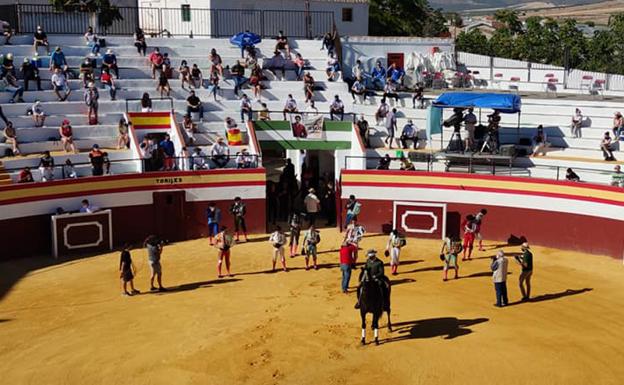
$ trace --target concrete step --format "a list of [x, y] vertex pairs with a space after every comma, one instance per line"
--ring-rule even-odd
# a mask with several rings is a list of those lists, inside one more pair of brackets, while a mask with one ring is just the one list
[[[7, 157], [2, 159], [3, 162], [7, 171], [17, 171], [27, 166], [33, 168], [38, 167], [41, 154], [32, 154], [27, 156]], [[70, 159], [74, 165], [83, 164], [89, 164], [88, 152], [81, 152], [77, 154], [66, 153], [62, 150], [49, 148], [55, 161], [55, 165], [59, 166], [65, 163], [66, 159]], [[108, 149], [108, 148], [104, 151], [108, 152], [110, 161], [121, 161], [136, 162], [131, 150], [124, 150]]]
[[[124, 161], [120, 162], [111, 162], [110, 175], [124, 174], [131, 173], [136, 173], [141, 171], [141, 161]], [[74, 169], [76, 172], [78, 177], [85, 177], [92, 176], [92, 169], [90, 164], [74, 164]], [[36, 166], [31, 168], [31, 172], [36, 183], [37, 182], [42, 182], [42, 173]], [[57, 180], [63, 179], [63, 168], [60, 166], [64, 163], [59, 163], [62, 164], [54, 168], [54, 179]], [[16, 183], [19, 179], [19, 174], [21, 170], [16, 170], [9, 173], [11, 183]], [[67, 175], [64, 176], [68, 179]]]
[[[43, 126], [43, 127], [17, 128], [17, 134], [18, 142], [21, 144], [35, 142], [48, 141], [49, 138], [54, 137], [59, 138], [59, 128], [57, 127]], [[118, 129], [116, 125], [98, 125], [94, 126], [86, 125], [72, 125], [73, 134], [75, 139], [102, 138], [106, 137], [115, 138], [117, 137]]]
[[[63, 149], [60, 139], [53, 141], [39, 141], [19, 144], [19, 150], [22, 155], [42, 153], [45, 151], [62, 151]], [[112, 149], [116, 148], [117, 142], [117, 138], [105, 137], [86, 137], [88, 138], [77, 139], [73, 141], [79, 151], [89, 151], [94, 144], [98, 144], [101, 149]], [[4, 143], [0, 145], [0, 154], [4, 155], [4, 148], [10, 147]]]

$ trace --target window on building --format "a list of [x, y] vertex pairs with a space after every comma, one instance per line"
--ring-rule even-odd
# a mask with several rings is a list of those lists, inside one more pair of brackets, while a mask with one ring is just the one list
[[185, 22], [190, 22], [191, 20], [191, 10], [190, 5], [186, 4], [182, 5], [181, 6], [181, 11], [182, 21]]
[[352, 22], [353, 20], [353, 8], [342, 8], [342, 21], [345, 22]]

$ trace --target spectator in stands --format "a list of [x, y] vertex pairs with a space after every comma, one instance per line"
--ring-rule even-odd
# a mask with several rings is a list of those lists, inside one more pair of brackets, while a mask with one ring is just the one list
[[296, 117], [295, 115], [295, 121], [292, 125], [292, 129], [293, 135], [296, 138], [306, 138], [307, 136], [307, 131], [305, 127], [301, 122], [301, 118], [298, 114]]
[[306, 99], [305, 100], [306, 103], [313, 100], [314, 96], [315, 81], [310, 72], [306, 72], [303, 78], [304, 86], [304, 94]]
[[416, 106], [416, 102], [418, 102], [418, 108], [420, 109], [424, 109], [425, 98], [424, 97], [424, 88], [422, 83], [418, 82], [416, 85], [412, 98], [413, 107], [415, 110]]
[[213, 145], [211, 149], [211, 160], [215, 163], [218, 168], [224, 168], [229, 161], [229, 148], [222, 137], [218, 137], [216, 142]]
[[371, 148], [370, 143], [369, 124], [367, 120], [365, 118], [364, 114], [361, 114], [356, 123], [360, 136], [362, 139], [364, 143], [363, 143], [366, 148]]
[[335, 39], [335, 33], [327, 32], [324, 36], [322, 40], [322, 46], [321, 50], [326, 49], [327, 49], [327, 53], [330, 54], [334, 53], [335, 45], [334, 41]]
[[468, 112], [463, 116], [464, 126], [467, 133], [465, 137], [465, 151], [472, 151], [475, 144], [475, 133], [477, 121], [477, 116], [473, 113], [474, 109], [472, 107], [468, 109]]
[[91, 150], [88, 155], [91, 163], [92, 169], [92, 176], [100, 176], [104, 174], [104, 154], [99, 148], [99, 144], [94, 144]]
[[418, 149], [418, 139], [417, 130], [413, 123], [412, 119], [409, 119], [407, 124], [404, 126], [399, 140], [400, 140], [403, 149], [408, 149], [409, 147], [408, 141], [412, 141], [414, 149]]
[[187, 115], [192, 116], [192, 113], [198, 113], [199, 115], [200, 122], [203, 122], [204, 114], [204, 108], [202, 103], [200, 99], [196, 95], [194, 90], [190, 90], [190, 96], [186, 99], [187, 105]]
[[390, 81], [386, 82], [385, 86], [384, 87], [384, 91], [383, 98], [387, 99], [390, 98], [394, 98], [396, 104], [397, 103], [398, 103], [400, 99], [399, 95], [397, 92], [397, 83], [394, 82], [390, 80]]
[[156, 79], [156, 72], [162, 73], [163, 67], [163, 60], [164, 60], [163, 56], [160, 52], [159, 48], [155, 47], [153, 52], [149, 55], [149, 59], [151, 68], [152, 76], [153, 79]]
[[124, 117], [121, 117], [118, 123], [117, 149], [119, 150], [123, 148], [129, 148], [130, 141], [129, 134], [129, 124]]
[[407, 171], [415, 171], [415, 167], [413, 163], [406, 157], [403, 154], [400, 159], [400, 170]]
[[253, 158], [246, 149], [243, 149], [239, 152], [237, 152], [236, 157], [236, 164], [238, 169], [245, 168], [251, 168], [252, 162], [253, 162]]
[[613, 155], [614, 144], [612, 143], [612, 139], [609, 132], [607, 132], [609, 131], [605, 132], [603, 137], [601, 141], [600, 147], [603, 153], [604, 159], [606, 161], [614, 161], [616, 160]]
[[0, 20], [0, 25], [2, 29], [5, 40], [4, 45], [13, 45], [10, 42], [11, 37], [14, 35], [14, 31], [11, 27], [10, 23], [6, 21], [2, 20]]
[[42, 176], [42, 181], [44, 182], [49, 181], [54, 179], [54, 158], [51, 156], [50, 151], [46, 150], [40, 160], [38, 167]]
[[206, 156], [202, 151], [200, 147], [195, 147], [194, 152], [191, 158], [192, 160], [192, 166], [193, 170], [204, 170], [209, 169], [208, 165], [206, 162]]
[[238, 92], [242, 87], [248, 80], [244, 75], [245, 73], [245, 69], [238, 60], [232, 67], [230, 71], [234, 82], [234, 94], [238, 97]]
[[178, 170], [185, 171], [190, 171], [191, 169], [190, 158], [191, 158], [187, 147], [183, 146], [180, 151], [180, 153], [176, 156], [178, 157], [177, 162], [177, 166]]
[[10, 73], [14, 75], [16, 75], [14, 63], [14, 58], [12, 53], [7, 53], [0, 61], [2, 65], [0, 68], [1, 74], [0, 72], [0, 76], [4, 76], [8, 73]]
[[79, 71], [80, 71], [79, 77], [82, 79], [83, 88], [87, 88], [88, 84], [94, 80], [94, 65], [91, 59], [87, 57], [80, 65]]
[[89, 124], [92, 125], [98, 124], [98, 119], [99, 97], [99, 93], [96, 87], [95, 88], [95, 83], [91, 82], [88, 87], [84, 94], [84, 99], [85, 103], [88, 108], [88, 113], [87, 115]]
[[101, 84], [105, 87], [103, 88], [108, 89], [111, 100], [114, 101], [116, 100], [116, 91], [117, 91], [115, 82], [108, 69], [106, 69], [102, 71], [100, 78]]
[[271, 120], [270, 116], [270, 112], [268, 108], [266, 103], [261, 103], [261, 108], [258, 112], [258, 120], [265, 121], [269, 121]]
[[571, 127], [572, 135], [576, 138], [580, 138], [582, 137], [581, 130], [583, 120], [583, 116], [581, 111], [579, 108], [575, 108], [575, 113], [571, 120]]
[[339, 95], [335, 95], [334, 100], [330, 105], [330, 119], [334, 121], [334, 115], [336, 115], [340, 117], [340, 121], [344, 121], [344, 103], [340, 100]]
[[110, 72], [115, 74], [115, 78], [118, 79], [120, 78], [116, 55], [115, 55], [111, 49], [108, 49], [102, 59], [102, 63], [101, 70], [108, 69]]
[[613, 139], [617, 141], [624, 130], [624, 118], [623, 118], [621, 113], [620, 112], [616, 112], [614, 116], [613, 123]]
[[227, 132], [232, 129], [238, 129], [236, 121], [232, 118], [230, 117], [226, 117], [225, 122], [225, 126], [226, 132]]
[[139, 146], [140, 155], [143, 160], [143, 171], [147, 172], [152, 170], [152, 154], [154, 149], [154, 145], [151, 139], [149, 134], [144, 136], [143, 140]]
[[164, 163], [164, 171], [170, 171], [174, 169], [175, 163], [175, 148], [174, 144], [171, 140], [169, 134], [165, 134], [164, 138], [159, 144], [159, 148], [162, 148], [165, 156]]
[[197, 132], [197, 126], [192, 120], [191, 116], [188, 112], [184, 117], [183, 120], [182, 125], [188, 139], [188, 143], [192, 146], [195, 140], [194, 134]]
[[293, 98], [292, 94], [288, 94], [288, 96], [284, 106], [283, 115], [285, 121], [286, 119], [287, 121], [286, 114], [297, 113], [299, 112], [297, 107], [297, 103], [295, 99]]
[[335, 54], [333, 53], [332, 53], [328, 55], [326, 70], [327, 80], [330, 81], [335, 81], [334, 77], [337, 75], [340, 70], [340, 66], [337, 58]]
[[190, 68], [186, 60], [182, 60], [182, 61], [178, 70], [179, 72], [179, 76], [181, 83], [182, 90], [183, 89], [185, 89], [185, 83], [188, 84], [189, 88], [192, 88], [191, 81]]
[[100, 50], [100, 46], [98, 37], [97, 36], [94, 32], [92, 27], [90, 26], [89, 26], [84, 36], [86, 43], [87, 46], [91, 48], [91, 53], [95, 55], [99, 55]]
[[26, 166], [25, 168], [21, 170], [19, 174], [17, 183], [29, 183], [34, 182], [34, 180], [30, 167]]
[[389, 154], [386, 153], [384, 156], [379, 159], [376, 169], [381, 170], [389, 170], [390, 165], [391, 163], [391, 159], [389, 155]]
[[194, 63], [191, 69], [191, 76], [192, 86], [197, 89], [198, 88], [202, 88], [203, 86], [203, 76], [202, 72], [198, 67], [196, 63]]
[[305, 65], [305, 61], [300, 53], [297, 53], [293, 62], [295, 66], [295, 70], [296, 80], [299, 81], [301, 80], [304, 73]]
[[362, 60], [358, 59], [357, 58], [356, 63], [352, 69], [352, 79], [356, 81], [359, 77], [361, 83], [365, 85], [366, 79], [368, 75], [365, 71], [361, 61]]
[[310, 100], [304, 111], [306, 117], [316, 116], [319, 115], [319, 111], [318, 110], [315, 106], [315, 104], [314, 100]]
[[244, 95], [243, 93], [240, 104], [240, 112], [241, 122], [244, 123], [245, 121], [245, 115], [247, 115], [247, 117], [248, 121], [252, 121], [253, 117], [253, 111], [251, 102], [245, 93]]
[[387, 78], [387, 82], [391, 82], [393, 83], [398, 87], [402, 87], [405, 74], [405, 71], [401, 68], [396, 65], [396, 63], [392, 63], [388, 69], [386, 74]]
[[269, 61], [267, 69], [272, 72], [277, 79], [279, 79], [277, 75], [278, 69], [281, 73], [282, 79], [283, 81], [285, 78], [285, 66], [286, 62], [281, 52], [276, 50], [273, 56]]
[[65, 179], [73, 179], [77, 178], [77, 173], [72, 162], [71, 163], [71, 159], [67, 158], [64, 165], [63, 166], [62, 172], [64, 180]]
[[576, 182], [580, 182], [580, 178], [571, 168], [567, 168], [566, 173], [566, 180], [569, 181]]
[[545, 133], [542, 125], [538, 125], [537, 132], [533, 139], [533, 156], [538, 156], [539, 154], [546, 155], [546, 149], [550, 147], [550, 143], [547, 140], [547, 134]]
[[386, 69], [382, 66], [381, 61], [377, 60], [375, 67], [372, 72], [371, 77], [372, 75], [372, 84], [373, 88], [377, 90], [381, 90], [385, 88], [386, 78]]
[[213, 95], [214, 101], [217, 101], [217, 93], [220, 88], [219, 85], [220, 78], [216, 72], [212, 72], [209, 79], [208, 91]]
[[250, 70], [250, 71], [254, 71], [255, 69], [259, 68], [256, 54], [255, 49], [247, 49], [244, 61], [244, 66]]
[[170, 96], [171, 88], [168, 81], [165, 71], [161, 71], [159, 76], [158, 83], [156, 90], [160, 92], [160, 96], [163, 97], [163, 95]]
[[[65, 76], [60, 68], [56, 68], [51, 78], [52, 87], [59, 101], [64, 101], [70, 96], [71, 92], [69, 85]], [[61, 92], [64, 92], [63, 96], [61, 96]]]
[[249, 83], [253, 90], [253, 93], [255, 98], [257, 102], [261, 102], [261, 91], [263, 87], [261, 83], [262, 76], [261, 69], [257, 67], [253, 70], [252, 69], [251, 75], [249, 79]]
[[152, 112], [152, 101], [148, 93], [144, 93], [141, 99], [141, 112]]
[[11, 92], [13, 96], [9, 99], [9, 103], [16, 103], [14, 102], [22, 103], [24, 102], [23, 98], [23, 94], [24, 90], [22, 86], [19, 85], [17, 80], [15, 76], [11, 73], [7, 73], [1, 81], [0, 88], [2, 88], [7, 92]]
[[65, 152], [71, 152], [76, 153], [78, 152], [74, 143], [73, 138], [73, 132], [72, 127], [68, 119], [64, 119], [60, 128], [59, 127], [59, 132], [62, 145]]
[[163, 55], [162, 71], [169, 80], [173, 77], [173, 70], [170, 58], [169, 57], [168, 53], [165, 52]]
[[218, 72], [221, 77], [223, 77], [223, 69], [222, 60], [221, 56], [217, 53], [216, 49], [212, 48], [208, 58], [211, 63], [210, 73], [211, 72]]
[[28, 58], [24, 58], [24, 61], [20, 68], [24, 82], [24, 90], [29, 91], [29, 81], [35, 81], [38, 91], [42, 91], [41, 84], [41, 79], [39, 75], [39, 70], [36, 65], [34, 65], [32, 61]]
[[387, 116], [390, 111], [390, 107], [389, 106], [386, 102], [386, 98], [382, 98], [375, 114], [376, 125], [378, 125], [378, 126], [383, 124]]
[[141, 28], [137, 27], [134, 34], [134, 45], [137, 49], [138, 53], [141, 55], [146, 56], [146, 48], [147, 48], [145, 36], [143, 31]]
[[621, 171], [621, 167], [620, 165], [616, 165], [615, 167], [614, 165], [614, 171], [611, 176], [611, 185], [613, 186], [620, 187], [624, 187], [624, 172]]
[[4, 114], [2, 108], [1, 104], [0, 107], [0, 119], [2, 119], [6, 125], [9, 121], [8, 120]]
[[111, 163], [108, 152], [102, 152], [103, 156], [104, 174], [107, 175], [111, 175]]
[[17, 134], [12, 122], [9, 121], [5, 128], [3, 132], [4, 139], [6, 144], [11, 145], [11, 148], [13, 156], [19, 155], [20, 153], [18, 145]]
[[68, 68], [68, 64], [65, 55], [62, 51], [62, 49], [60, 46], [56, 46], [55, 50], [50, 56], [50, 70], [56, 69], [60, 69], [64, 74]]
[[[162, 284], [162, 266], [160, 261], [163, 249], [163, 243], [158, 237], [154, 235], [150, 235], [144, 242], [144, 246], [147, 249], [148, 259], [151, 271], [150, 280], [150, 291], [156, 291], [163, 292], [167, 290]], [[158, 289], [154, 285], [154, 278], [156, 278], [158, 285]]]
[[94, 213], [101, 210], [100, 209], [100, 208], [96, 206], [91, 204], [88, 199], [83, 199], [81, 202], [81, 207], [79, 210], [80, 213]]
[[395, 134], [397, 127], [397, 116], [396, 118], [397, 111], [394, 107], [391, 112], [390, 111], [386, 117], [385, 125], [388, 135], [384, 141], [388, 145], [389, 149], [392, 149], [392, 145], [394, 141]]
[[355, 104], [357, 100], [356, 98], [356, 94], [359, 98], [361, 95], [362, 99], [362, 104], [366, 99], [366, 92], [367, 94], [366, 88], [362, 79], [361, 76], [358, 76], [355, 81], [351, 87], [351, 93], [353, 100]]
[[46, 115], [42, 108], [41, 103], [39, 100], [35, 100], [34, 104], [30, 107], [29, 113], [32, 117], [34, 121], [35, 127], [41, 127], [45, 124]]
[[38, 52], [38, 47], [45, 47], [46, 51], [48, 55], [50, 54], [50, 50], [47, 35], [43, 30], [42, 26], [38, 25], [36, 30], [34, 34], [34, 40], [33, 45], [35, 54], [39, 53]]
[[288, 43], [288, 37], [284, 35], [283, 31], [280, 30], [276, 38], [275, 37], [276, 41], [275, 51], [280, 51], [285, 50], [288, 58], [291, 56], [291, 52], [290, 47]]

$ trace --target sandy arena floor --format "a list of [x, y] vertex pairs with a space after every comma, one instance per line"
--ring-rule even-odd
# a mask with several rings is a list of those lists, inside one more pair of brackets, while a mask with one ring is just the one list
[[[87, 258], [35, 270], [20, 279], [0, 301], [0, 371], [3, 384], [154, 384], [567, 384], [621, 384], [624, 380], [624, 269], [622, 262], [608, 258], [534, 247], [536, 269], [533, 280], [535, 301], [499, 309], [494, 307], [494, 292], [489, 271], [489, 258], [496, 246], [487, 241], [489, 251], [476, 253], [477, 259], [461, 265], [461, 279], [442, 283], [438, 241], [410, 240], [403, 253], [399, 276], [393, 278], [393, 333], [381, 328], [382, 345], [359, 346], [360, 315], [353, 307], [355, 296], [340, 293], [336, 230], [323, 230], [319, 271], [304, 271], [302, 257], [288, 260], [291, 272], [270, 273], [270, 245], [263, 239], [233, 248], [233, 279], [216, 280], [216, 251], [204, 239], [166, 246], [163, 256], [164, 284], [173, 290], [168, 293], [121, 297], [117, 278], [118, 252]], [[135, 250], [132, 255], [138, 270], [137, 289], [148, 289], [149, 271], [144, 250]], [[6, 283], [35, 261], [19, 261], [0, 264], [0, 279]], [[517, 283], [519, 266], [511, 259], [509, 290], [512, 304], [520, 298]], [[366, 236], [362, 248], [385, 246], [385, 236]]]

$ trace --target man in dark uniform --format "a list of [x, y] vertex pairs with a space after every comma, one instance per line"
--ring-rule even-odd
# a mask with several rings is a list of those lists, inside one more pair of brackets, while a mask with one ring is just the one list
[[358, 296], [358, 300], [355, 306], [357, 310], [360, 306], [360, 297], [362, 282], [366, 272], [369, 280], [372, 280], [377, 283], [380, 287], [384, 294], [385, 299], [389, 283], [387, 278], [384, 273], [384, 265], [383, 261], [377, 258], [377, 252], [373, 249], [369, 249], [367, 252], [367, 260], [365, 265], [362, 269], [359, 279], [359, 283], [357, 291]]

